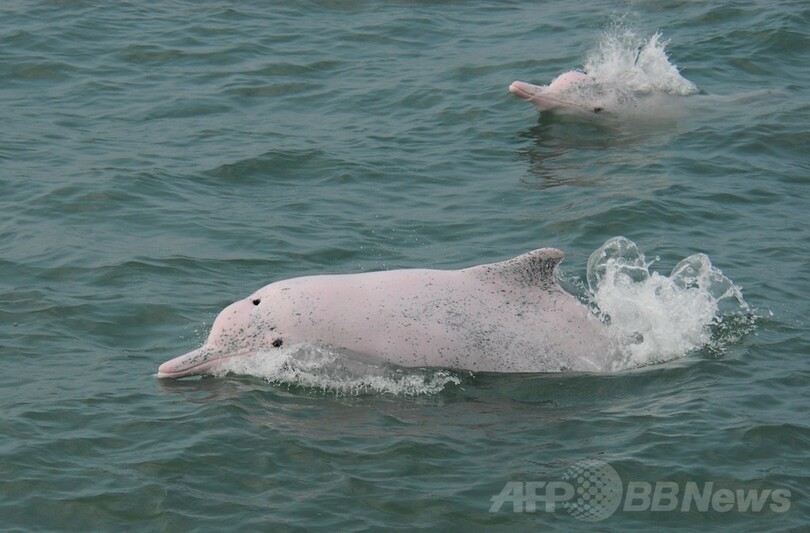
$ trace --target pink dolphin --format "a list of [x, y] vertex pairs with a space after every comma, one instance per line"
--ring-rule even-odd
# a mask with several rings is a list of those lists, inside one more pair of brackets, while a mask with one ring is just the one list
[[558, 76], [548, 85], [535, 85], [520, 81], [514, 81], [509, 88], [510, 92], [532, 103], [541, 111], [564, 111], [580, 113], [597, 114], [604, 111], [604, 104], [598, 100], [604, 96], [600, 87], [594, 78], [580, 71], [569, 71]]
[[344, 350], [405, 367], [440, 367], [492, 372], [606, 371], [609, 357], [607, 329], [586, 307], [559, 286], [554, 271], [565, 255], [557, 249], [545, 247], [502, 262], [455, 270], [410, 269], [367, 273], [300, 277], [272, 283], [225, 308], [216, 319], [204, 346], [159, 365], [157, 377], [175, 378], [210, 373], [229, 358], [249, 356], [302, 343], [309, 343]]

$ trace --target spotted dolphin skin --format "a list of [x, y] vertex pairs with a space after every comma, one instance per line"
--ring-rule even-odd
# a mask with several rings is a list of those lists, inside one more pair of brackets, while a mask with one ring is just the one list
[[159, 365], [157, 376], [166, 379], [211, 373], [230, 358], [243, 357], [306, 343], [357, 354], [404, 367], [440, 367], [490, 372], [604, 371], [609, 364], [607, 327], [574, 297], [561, 288], [554, 273], [564, 254], [556, 249], [545, 247], [506, 261], [456, 270], [410, 269], [353, 274], [308, 276], [274, 282], [225, 308], [216, 319], [204, 346]]

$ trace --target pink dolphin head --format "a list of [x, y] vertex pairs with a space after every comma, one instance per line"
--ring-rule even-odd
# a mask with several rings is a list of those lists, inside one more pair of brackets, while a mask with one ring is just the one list
[[535, 85], [520, 81], [514, 81], [509, 88], [510, 92], [532, 103], [541, 111], [564, 110], [577, 112], [600, 113], [604, 107], [592, 98], [598, 94], [598, 84], [594, 78], [580, 71], [569, 71], [558, 76], [548, 85]]
[[269, 324], [268, 316], [260, 307], [270, 305], [257, 293], [247, 298], [236, 302], [228, 306], [218, 315], [213, 324], [208, 339], [202, 347], [164, 363], [159, 367], [157, 377], [176, 378], [207, 373], [218, 366], [223, 360], [231, 357], [252, 355], [261, 350], [282, 346], [282, 337], [273, 324]]

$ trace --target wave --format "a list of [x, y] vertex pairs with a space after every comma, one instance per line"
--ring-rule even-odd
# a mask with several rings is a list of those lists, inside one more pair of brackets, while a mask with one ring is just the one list
[[461, 380], [454, 371], [445, 369], [403, 368], [372, 360], [331, 348], [307, 343], [303, 343], [259, 353], [252, 357], [231, 358], [215, 371], [215, 375], [237, 374], [258, 377], [273, 383], [318, 390], [342, 396], [354, 396], [366, 394], [387, 394], [397, 396], [420, 396], [437, 394], [448, 386], [459, 385]]

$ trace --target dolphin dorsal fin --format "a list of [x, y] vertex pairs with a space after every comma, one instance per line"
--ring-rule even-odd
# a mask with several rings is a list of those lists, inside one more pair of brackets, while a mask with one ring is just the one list
[[467, 270], [475, 273], [484, 279], [491, 278], [497, 278], [506, 283], [521, 286], [539, 286], [551, 288], [558, 285], [555, 275], [555, 270], [564, 257], [564, 253], [560, 250], [555, 248], [541, 248], [502, 262], [494, 263], [473, 267]]

